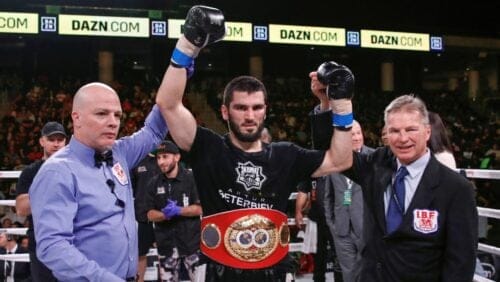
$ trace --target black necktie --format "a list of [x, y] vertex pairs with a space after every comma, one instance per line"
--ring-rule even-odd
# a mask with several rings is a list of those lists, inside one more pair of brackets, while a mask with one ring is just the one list
[[401, 223], [403, 218], [405, 203], [405, 189], [404, 178], [409, 174], [405, 166], [401, 166], [396, 175], [396, 177], [392, 188], [393, 188], [390, 199], [386, 219], [386, 223], [387, 233], [391, 233], [397, 229]]
[[96, 151], [94, 155], [95, 165], [95, 166], [99, 168], [101, 167], [103, 162], [105, 162], [107, 166], [112, 166], [113, 164], [113, 159], [112, 152], [113, 151], [109, 150], [104, 153], [99, 153]]
[[[5, 269], [4, 276], [6, 279], [9, 275], [10, 277], [11, 271], [11, 262], [10, 260], [6, 260], [5, 263]], [[11, 252], [9, 251], [7, 251], [7, 254], [11, 254]]]

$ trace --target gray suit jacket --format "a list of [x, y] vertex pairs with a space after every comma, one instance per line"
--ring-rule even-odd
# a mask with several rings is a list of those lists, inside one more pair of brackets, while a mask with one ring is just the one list
[[[326, 176], [321, 180], [324, 181], [324, 191], [325, 195], [324, 200], [325, 213], [327, 224], [334, 237], [340, 236], [342, 237], [350, 235], [352, 225], [352, 230], [357, 237], [361, 238], [362, 234], [363, 218], [363, 207], [364, 205], [361, 186], [340, 173], [333, 173], [333, 174]], [[347, 206], [344, 202], [344, 195], [349, 186], [351, 186], [351, 204]], [[360, 153], [363, 154], [368, 154], [374, 151], [371, 147], [363, 146]]]

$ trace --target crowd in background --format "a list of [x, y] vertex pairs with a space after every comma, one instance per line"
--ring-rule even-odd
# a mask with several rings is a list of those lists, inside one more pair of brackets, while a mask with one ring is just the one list
[[[87, 82], [82, 79], [68, 76], [55, 79], [40, 75], [27, 83], [14, 73], [0, 73], [0, 99], [3, 113], [0, 117], [0, 170], [22, 170], [24, 166], [42, 157], [42, 152], [38, 143], [41, 128], [46, 121], [59, 121], [65, 126], [68, 132], [72, 132], [71, 114], [72, 96], [80, 86]], [[463, 93], [443, 91], [415, 93], [424, 100], [430, 110], [439, 113], [449, 131], [458, 168], [498, 169], [499, 165], [500, 152], [498, 148], [500, 132], [498, 128], [498, 111], [484, 111], [474, 103]], [[316, 101], [310, 93], [308, 78], [276, 78], [264, 77], [264, 82], [268, 88], [270, 104], [266, 121], [274, 140], [288, 140], [305, 147], [311, 147], [311, 141], [308, 115]], [[120, 96], [124, 113], [121, 125], [120, 136], [129, 135], [141, 127], [145, 117], [154, 103], [156, 85], [147, 85], [148, 83], [116, 82], [111, 85]], [[355, 117], [364, 127], [366, 145], [373, 147], [382, 146], [380, 136], [383, 125], [383, 109], [397, 93], [358, 90], [354, 99]], [[222, 88], [228, 80], [223, 77], [196, 76], [188, 85], [188, 92], [205, 93], [208, 103], [217, 113], [221, 103]], [[495, 180], [474, 180], [478, 190], [478, 206], [500, 208], [500, 189], [495, 189], [496, 184]], [[0, 199], [14, 199], [13, 190], [15, 179], [0, 179]], [[5, 218], [13, 212], [8, 210], [0, 211]], [[20, 226], [24, 226], [25, 222], [16, 222]]]

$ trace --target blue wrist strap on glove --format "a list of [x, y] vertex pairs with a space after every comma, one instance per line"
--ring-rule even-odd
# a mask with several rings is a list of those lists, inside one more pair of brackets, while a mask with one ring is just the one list
[[175, 48], [171, 57], [171, 62], [176, 66], [181, 67], [188, 68], [192, 65], [194, 65], [194, 58], [188, 56], [180, 51], [179, 49]]
[[185, 68], [187, 72], [187, 79], [191, 78], [194, 73], [194, 59], [186, 55], [176, 48], [175, 48], [171, 58], [171, 65], [172, 65], [177, 68]]
[[352, 127], [354, 118], [353, 113], [350, 113], [345, 115], [335, 114], [335, 112], [332, 116], [332, 118], [333, 126], [340, 129], [345, 129], [347, 130], [351, 128]]

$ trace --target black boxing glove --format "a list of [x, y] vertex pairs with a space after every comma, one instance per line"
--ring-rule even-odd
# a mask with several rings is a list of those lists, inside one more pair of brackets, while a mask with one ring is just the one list
[[317, 77], [319, 81], [327, 87], [326, 92], [330, 100], [330, 104], [332, 108], [332, 122], [334, 127], [340, 130], [350, 130], [352, 127], [354, 119], [352, 111], [352, 105], [351, 100], [354, 93], [354, 76], [349, 68], [333, 61], [329, 61], [320, 65], [317, 71]]
[[183, 28], [183, 34], [178, 40], [174, 51], [171, 58], [171, 64], [176, 67], [191, 69], [194, 64], [194, 58], [196, 58], [201, 48], [202, 48], [209, 44], [222, 40], [225, 34], [225, 23], [224, 16], [220, 10], [206, 6], [197, 5], [192, 7], [188, 12]]
[[317, 71], [317, 76], [319, 81], [323, 84], [327, 86], [326, 93], [330, 99], [352, 99], [354, 92], [355, 79], [353, 74], [350, 69], [343, 65], [337, 63], [333, 61], [329, 61], [324, 63], [320, 65]]
[[222, 40], [225, 35], [225, 21], [224, 16], [220, 10], [206, 6], [194, 6], [189, 11], [185, 21], [183, 33], [186, 39], [194, 45], [200, 48], [202, 48], [209, 44]]

